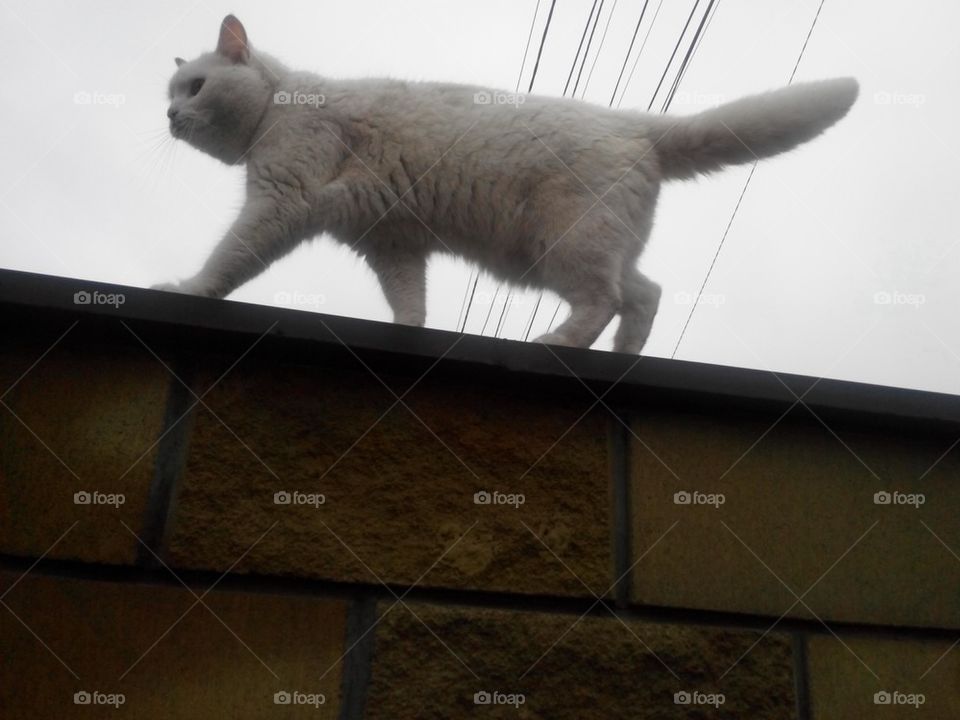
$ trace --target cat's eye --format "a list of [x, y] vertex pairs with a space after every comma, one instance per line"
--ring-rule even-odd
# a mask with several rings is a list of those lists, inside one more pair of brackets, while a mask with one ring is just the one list
[[192, 97], [198, 94], [203, 86], [204, 82], [204, 78], [197, 78], [192, 81], [189, 88], [189, 95]]

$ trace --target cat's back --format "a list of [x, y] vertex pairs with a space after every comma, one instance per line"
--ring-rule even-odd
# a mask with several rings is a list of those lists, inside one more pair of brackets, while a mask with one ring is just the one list
[[361, 147], [402, 147], [408, 156], [423, 155], [431, 164], [447, 152], [455, 158], [466, 154], [488, 158], [502, 166], [521, 150], [532, 146], [536, 154], [550, 153], [542, 142], [561, 155], [590, 148], [597, 149], [598, 143], [614, 142], [621, 146], [640, 137], [638, 117], [576, 100], [514, 93], [481, 86], [435, 82], [419, 82], [380, 78], [323, 82], [330, 121], [336, 122], [349, 140]]

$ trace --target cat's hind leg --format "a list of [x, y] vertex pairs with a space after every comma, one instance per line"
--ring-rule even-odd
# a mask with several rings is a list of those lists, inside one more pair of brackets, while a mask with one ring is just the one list
[[652, 328], [653, 321], [658, 309], [662, 288], [635, 268], [634, 261], [625, 263], [621, 275], [621, 296], [620, 323], [614, 341], [614, 350], [621, 353], [639, 354], [646, 342]]
[[544, 260], [541, 277], [545, 287], [558, 293], [571, 307], [570, 315], [563, 323], [540, 337], [536, 341], [548, 344], [582, 347], [590, 347], [613, 318], [621, 304], [619, 269], [622, 245], [620, 239], [599, 233], [591, 237], [578, 237], [564, 238]]
[[536, 342], [554, 345], [562, 345], [580, 347], [590, 347], [617, 312], [615, 302], [612, 296], [595, 295], [588, 291], [569, 295], [564, 298], [571, 303], [570, 317], [555, 329], [537, 338]]

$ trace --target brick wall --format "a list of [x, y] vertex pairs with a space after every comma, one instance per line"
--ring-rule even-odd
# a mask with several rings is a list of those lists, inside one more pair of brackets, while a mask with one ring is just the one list
[[[815, 405], [760, 403], [735, 408], [719, 387], [695, 402], [683, 387], [643, 390], [644, 359], [624, 382], [629, 394], [579, 372], [577, 363], [625, 363], [616, 356], [473, 339], [453, 351], [454, 335], [127, 290], [124, 311], [70, 307], [58, 294], [74, 287], [33, 278], [54, 299], [44, 303], [3, 300], [0, 427], [0, 717], [117, 717], [512, 718], [960, 718], [960, 623], [960, 456], [952, 426], [867, 422], [863, 412], [829, 415]], [[297, 337], [297, 322], [315, 328], [326, 340]], [[250, 327], [240, 333], [220, 313], [241, 314]], [[874, 493], [897, 491], [893, 504], [877, 504]], [[387, 339], [375, 347], [353, 331]], [[467, 360], [485, 353], [493, 359], [482, 367]], [[758, 388], [771, 379], [753, 372]]]

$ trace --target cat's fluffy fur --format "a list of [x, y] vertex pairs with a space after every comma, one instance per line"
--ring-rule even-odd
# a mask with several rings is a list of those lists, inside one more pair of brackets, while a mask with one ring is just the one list
[[736, 101], [693, 116], [671, 117], [608, 109], [574, 100], [531, 96], [517, 98], [470, 86], [377, 79], [342, 81], [290, 70], [275, 59], [251, 50], [240, 21], [229, 15], [222, 24], [217, 50], [189, 62], [181, 61], [170, 83], [170, 132], [226, 163], [247, 165], [247, 197], [241, 213], [197, 275], [165, 289], [216, 297], [225, 296], [305, 240], [325, 232], [362, 254], [376, 273], [397, 322], [422, 326], [425, 319], [425, 271], [429, 254], [444, 251], [461, 256], [509, 284], [553, 290], [571, 305], [570, 317], [540, 341], [589, 347], [616, 313], [621, 316], [614, 349], [637, 354], [648, 337], [660, 297], [660, 288], [635, 267], [650, 231], [660, 183], [774, 155], [815, 137], [846, 114], [859, 92], [855, 79], [838, 79], [802, 84]]

